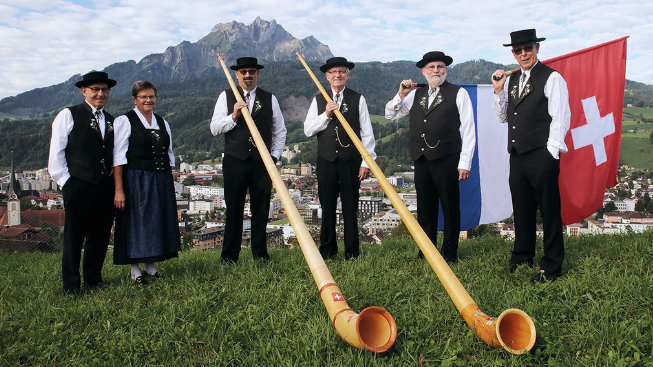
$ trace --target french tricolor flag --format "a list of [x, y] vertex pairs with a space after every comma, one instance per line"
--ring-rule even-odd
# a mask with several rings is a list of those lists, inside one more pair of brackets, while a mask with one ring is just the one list
[[[509, 155], [507, 151], [507, 124], [499, 123], [492, 108], [494, 93], [492, 85], [460, 85], [467, 90], [473, 105], [476, 131], [476, 144], [469, 179], [460, 182], [461, 230], [470, 230], [480, 224], [486, 224], [504, 220], [512, 215], [512, 205], [509, 184]], [[441, 209], [438, 218], [438, 229], [443, 231], [444, 225]]]

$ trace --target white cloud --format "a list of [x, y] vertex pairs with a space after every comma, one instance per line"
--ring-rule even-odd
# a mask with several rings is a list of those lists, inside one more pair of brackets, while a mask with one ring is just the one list
[[458, 0], [444, 4], [410, 0], [398, 2], [394, 0], [328, 1], [313, 0], [299, 1], [268, 0], [245, 3], [198, 0], [188, 3], [170, 0], [148, 1], [115, 0], [111, 1], [55, 0], [0, 0], [0, 90], [0, 98], [67, 80], [72, 75], [103, 68], [113, 63], [132, 59], [137, 61], [151, 53], [159, 53], [186, 40], [194, 43], [203, 37], [217, 24], [235, 20], [249, 25], [258, 15], [265, 20], [275, 20], [298, 39], [312, 35], [329, 46], [334, 54], [359, 62], [370, 61], [417, 60], [428, 50], [442, 50], [453, 57], [455, 63], [476, 59], [505, 63], [514, 62], [510, 52], [501, 44], [509, 42], [509, 31], [526, 28], [536, 28], [539, 35], [548, 38], [542, 45], [541, 58], [546, 59], [629, 35], [627, 78], [653, 84], [653, 51], [649, 48], [653, 41], [653, 26], [649, 21], [653, 13], [653, 3], [635, 0], [619, 1], [610, 0], [576, 1], [549, 0], [545, 1], [516, 0], [494, 1]]

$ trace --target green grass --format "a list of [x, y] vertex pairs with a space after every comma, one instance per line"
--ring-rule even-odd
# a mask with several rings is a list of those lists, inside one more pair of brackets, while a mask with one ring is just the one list
[[271, 249], [272, 263], [262, 264], [253, 261], [249, 250], [242, 251], [240, 264], [222, 268], [218, 251], [187, 251], [157, 267], [166, 276], [142, 288], [127, 281], [128, 267], [113, 265], [109, 255], [104, 270], [105, 290], [88, 291], [74, 300], [61, 293], [60, 254], [1, 254], [0, 265], [0, 366], [85, 366], [104, 365], [167, 366], [428, 366], [432, 365], [481, 366], [644, 366], [653, 364], [653, 233], [569, 238], [563, 278], [553, 283], [534, 286], [528, 282], [535, 270], [521, 266], [513, 275], [504, 270], [513, 243], [492, 236], [460, 242], [459, 261], [452, 269], [483, 311], [495, 317], [508, 308], [521, 308], [533, 318], [539, 336], [532, 351], [518, 357], [484, 344], [467, 326], [426, 261], [415, 260], [416, 245], [409, 239], [387, 239], [381, 246], [362, 244], [362, 257], [355, 261], [331, 260], [326, 262], [349, 305], [357, 311], [369, 306], [383, 307], [393, 315], [398, 327], [397, 341], [390, 350], [379, 355], [354, 348], [337, 337], [300, 249]]
[[625, 163], [638, 169], [651, 169], [653, 166], [653, 146], [649, 140], [647, 139], [628, 137], [623, 137], [621, 142], [620, 161]]

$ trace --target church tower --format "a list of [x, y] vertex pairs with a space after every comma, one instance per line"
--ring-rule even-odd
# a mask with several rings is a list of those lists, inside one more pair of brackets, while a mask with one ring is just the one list
[[8, 219], [8, 226], [21, 225], [20, 207], [20, 202], [14, 188], [15, 178], [13, 160], [13, 155], [12, 157], [11, 166], [11, 170], [9, 188], [7, 192], [8, 199], [7, 203]]

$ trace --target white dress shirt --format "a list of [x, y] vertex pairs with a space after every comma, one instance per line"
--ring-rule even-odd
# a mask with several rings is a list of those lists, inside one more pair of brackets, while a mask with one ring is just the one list
[[[377, 157], [375, 150], [375, 140], [368, 109], [365, 98], [361, 95], [358, 108], [360, 128], [360, 140], [374, 161]], [[313, 98], [306, 117], [304, 125], [304, 132], [307, 137], [311, 137], [326, 129], [332, 119], [326, 115], [326, 111], [318, 116], [317, 100]], [[339, 108], [343, 101], [343, 95], [345, 88], [340, 93]], [[363, 159], [361, 166], [366, 168], [370, 168]], [[337, 93], [332, 90], [334, 97]], [[331, 116], [336, 119], [334, 114]]]
[[[568, 151], [567, 147], [564, 141], [566, 134], [570, 127], [571, 112], [570, 112], [568, 92], [566, 81], [558, 72], [554, 71], [548, 78], [544, 88], [544, 94], [548, 101], [548, 112], [552, 119], [547, 144], [547, 148], [550, 153], [555, 159], [559, 159], [559, 153]], [[509, 75], [505, 81], [503, 91], [494, 95], [493, 108], [499, 121], [503, 123], [507, 123], [508, 89], [510, 77]], [[531, 69], [521, 72], [526, 74], [526, 81], [529, 81]]]
[[[476, 142], [473, 107], [469, 95], [465, 89], [461, 87], [456, 96], [456, 104], [459, 114], [459, 118], [461, 123], [459, 130], [462, 141], [462, 145], [458, 167], [458, 169], [470, 170]], [[403, 100], [398, 94], [390, 101], [386, 104], [385, 111], [385, 118], [391, 120], [397, 120], [409, 115], [415, 96], [416, 90], [412, 90]], [[429, 106], [439, 90], [437, 86], [436, 91], [433, 95], [429, 95]]]
[[[114, 120], [114, 140], [113, 163], [113, 167], [128, 164], [126, 155], [129, 145], [129, 139], [131, 135], [131, 123], [126, 115], [121, 115]], [[152, 119], [152, 125], [150, 125], [144, 115], [135, 106], [134, 110], [144, 127], [149, 130], [160, 130], [157, 120], [153, 114]], [[175, 166], [175, 159], [173, 151], [172, 137], [170, 128], [168, 123], [164, 119], [164, 125], [170, 139], [170, 143], [168, 153], [171, 168]]]
[[[66, 182], [70, 177], [65, 152], [68, 142], [68, 137], [74, 126], [74, 122], [72, 114], [68, 108], [63, 108], [55, 118], [52, 124], [52, 132], [49, 155], [48, 171], [53, 180], [62, 188]], [[105, 120], [104, 113], [101, 113], [98, 125], [103, 139], [105, 134]], [[95, 116], [97, 111], [103, 112], [103, 109], [98, 110], [85, 100], [84, 102], [90, 106]]]
[[[286, 129], [283, 116], [278, 103], [276, 96], [272, 95], [272, 140], [270, 150], [272, 156], [279, 159], [282, 153], [285, 142], [287, 129]], [[232, 114], [228, 114], [228, 110], [226, 92], [224, 91], [220, 94], [216, 103], [213, 116], [210, 125], [210, 129], [213, 135], [223, 134], [231, 130], [237, 125], [233, 119]], [[257, 88], [249, 92], [250, 100], [248, 106], [249, 111], [252, 111], [254, 106]]]

